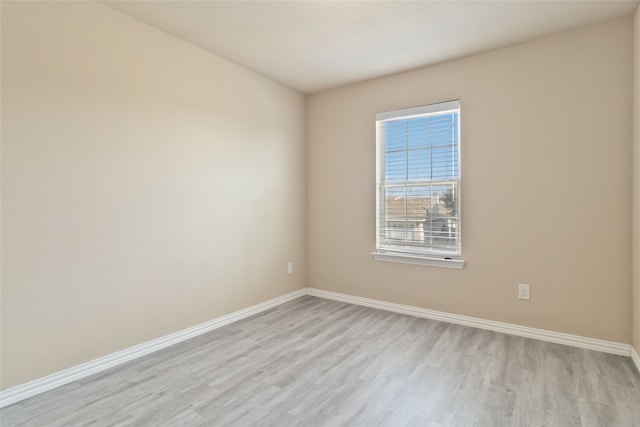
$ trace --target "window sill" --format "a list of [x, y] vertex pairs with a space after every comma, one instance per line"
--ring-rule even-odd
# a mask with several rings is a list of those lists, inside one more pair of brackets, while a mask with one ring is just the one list
[[371, 254], [376, 261], [381, 261], [402, 263], [420, 265], [457, 269], [461, 269], [464, 267], [465, 261], [460, 259], [449, 259], [430, 257], [417, 255], [382, 252], [372, 252]]

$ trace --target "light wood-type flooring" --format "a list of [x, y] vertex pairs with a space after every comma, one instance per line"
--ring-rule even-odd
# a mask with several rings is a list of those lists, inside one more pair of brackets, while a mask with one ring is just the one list
[[628, 358], [393, 313], [307, 296], [148, 356], [1, 409], [0, 422], [1, 427], [22, 426], [406, 426], [640, 426], [640, 375]]

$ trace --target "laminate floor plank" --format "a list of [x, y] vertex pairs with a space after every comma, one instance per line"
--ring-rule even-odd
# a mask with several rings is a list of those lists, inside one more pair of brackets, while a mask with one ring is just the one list
[[628, 358], [311, 297], [304, 297], [136, 360], [1, 409], [0, 422], [1, 427], [112, 426], [408, 426], [621, 426], [640, 427], [640, 375]]

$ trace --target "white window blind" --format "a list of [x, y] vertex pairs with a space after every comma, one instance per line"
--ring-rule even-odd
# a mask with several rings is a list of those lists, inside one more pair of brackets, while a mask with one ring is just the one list
[[460, 101], [451, 101], [442, 103], [376, 114], [377, 161], [377, 252], [392, 252], [422, 256], [458, 259], [461, 254], [460, 203]]

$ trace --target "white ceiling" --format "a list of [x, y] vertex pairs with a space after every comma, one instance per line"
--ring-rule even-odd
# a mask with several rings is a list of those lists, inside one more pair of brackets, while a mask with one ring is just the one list
[[313, 93], [330, 88], [411, 69], [631, 14], [638, 5], [637, 1], [393, 1], [138, 1], [103, 1], [109, 6], [202, 48], [304, 93]]

